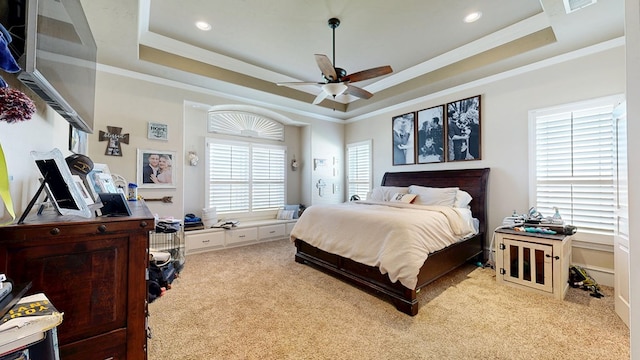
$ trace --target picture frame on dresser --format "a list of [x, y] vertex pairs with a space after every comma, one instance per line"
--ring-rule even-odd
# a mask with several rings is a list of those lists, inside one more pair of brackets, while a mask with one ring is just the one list
[[19, 224], [23, 222], [43, 190], [46, 192], [48, 198], [54, 206], [58, 214], [78, 216], [85, 218], [91, 218], [93, 214], [79, 189], [61, 152], [58, 148], [55, 148], [48, 152], [42, 152], [32, 151], [31, 156], [34, 160], [42, 176], [40, 186], [33, 198], [27, 206], [24, 213], [18, 221]]

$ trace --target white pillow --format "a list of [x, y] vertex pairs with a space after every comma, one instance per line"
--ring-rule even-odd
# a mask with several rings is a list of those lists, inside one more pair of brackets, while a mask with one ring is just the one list
[[413, 204], [426, 205], [440, 205], [453, 207], [457, 192], [460, 189], [456, 187], [446, 188], [439, 188], [427, 187], [412, 185], [409, 188], [409, 193], [418, 195]]
[[415, 199], [418, 196], [414, 194], [409, 194], [397, 193], [393, 195], [389, 201], [391, 202], [412, 203]]
[[394, 194], [399, 193], [405, 194], [408, 193], [408, 187], [384, 186], [381, 186], [372, 188], [371, 194], [367, 196], [367, 200], [374, 201], [389, 201]]
[[454, 203], [454, 207], [459, 208], [467, 208], [472, 199], [472, 196], [468, 193], [467, 192], [462, 190], [458, 190], [456, 194], [455, 200]]

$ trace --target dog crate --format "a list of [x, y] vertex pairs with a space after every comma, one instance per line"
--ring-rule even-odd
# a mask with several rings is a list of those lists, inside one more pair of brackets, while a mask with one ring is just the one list
[[183, 228], [181, 224], [177, 224], [178, 226], [177, 230], [170, 232], [152, 231], [150, 233], [149, 243], [150, 259], [151, 264], [160, 267], [167, 266], [170, 262], [176, 271], [176, 272], [180, 272], [184, 266], [185, 258], [185, 240]]
[[571, 236], [557, 234], [557, 235], [536, 234], [503, 229], [498, 229], [496, 233], [496, 279], [498, 283], [505, 284], [553, 296], [558, 299], [564, 299], [569, 286], [568, 282], [569, 268], [571, 260]]

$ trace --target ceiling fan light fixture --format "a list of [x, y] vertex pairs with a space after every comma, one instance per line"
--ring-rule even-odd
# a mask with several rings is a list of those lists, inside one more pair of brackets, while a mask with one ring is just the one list
[[345, 84], [341, 83], [329, 83], [322, 85], [322, 87], [323, 91], [330, 95], [334, 97], [340, 95], [346, 91], [348, 87]]

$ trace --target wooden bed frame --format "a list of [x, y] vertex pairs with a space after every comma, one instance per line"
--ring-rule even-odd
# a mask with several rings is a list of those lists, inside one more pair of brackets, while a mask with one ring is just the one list
[[487, 222], [487, 185], [489, 172], [488, 168], [478, 169], [401, 172], [387, 172], [382, 179], [382, 186], [403, 186], [416, 185], [434, 187], [458, 187], [462, 190], [467, 191], [473, 198], [470, 204], [474, 217], [479, 220], [479, 234], [469, 239], [452, 245], [429, 255], [418, 275], [418, 282], [415, 290], [407, 288], [398, 282], [392, 283], [386, 274], [381, 274], [378, 268], [365, 265], [341, 256], [326, 252], [310, 245], [301, 239], [296, 239], [295, 244], [297, 251], [295, 257], [296, 262], [310, 265], [354, 284], [366, 290], [385, 296], [390, 299], [399, 311], [413, 316], [418, 313], [419, 306], [416, 294], [426, 285], [471, 260], [478, 261], [484, 261], [484, 250]]

